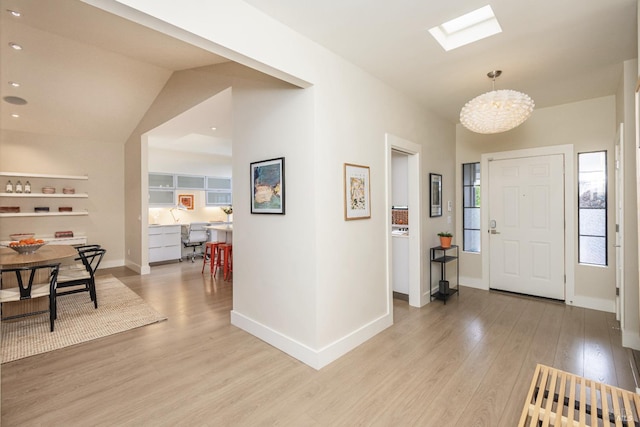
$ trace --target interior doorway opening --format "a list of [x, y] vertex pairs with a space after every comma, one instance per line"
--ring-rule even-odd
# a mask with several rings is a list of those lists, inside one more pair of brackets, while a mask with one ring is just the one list
[[[401, 236], [405, 240], [402, 245], [407, 247], [404, 253], [397, 253], [396, 257], [404, 257], [402, 264], [406, 283], [405, 289], [408, 294], [408, 301], [411, 306], [420, 307], [429, 302], [429, 292], [423, 289], [423, 275], [424, 267], [421, 255], [422, 251], [421, 237], [422, 233], [421, 210], [422, 205], [421, 188], [421, 146], [417, 144], [390, 134], [386, 134], [386, 151], [387, 157], [386, 177], [387, 199], [387, 225], [386, 230], [388, 238], [387, 249], [387, 283], [389, 311], [392, 311], [393, 303], [394, 260], [394, 232]], [[403, 182], [402, 187], [406, 189], [406, 196], [399, 200], [406, 200], [406, 205], [403, 203], [396, 206], [404, 209], [393, 209], [393, 161], [395, 155], [398, 165], [406, 165], [406, 170], [398, 174], [406, 179], [406, 186]], [[402, 216], [402, 224], [398, 224], [398, 215]], [[396, 211], [396, 224], [394, 224], [393, 212]]]

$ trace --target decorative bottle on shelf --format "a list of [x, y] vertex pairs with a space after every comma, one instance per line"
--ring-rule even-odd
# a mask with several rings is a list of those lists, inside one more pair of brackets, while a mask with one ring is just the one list
[[29, 181], [26, 181], [25, 185], [24, 186], [24, 193], [31, 193], [31, 185]]
[[8, 181], [5, 188], [5, 192], [8, 193], [13, 193], [13, 185], [11, 181], [12, 180], [8, 180]]
[[18, 193], [22, 193], [23, 191], [22, 183], [19, 179], [16, 183], [15, 188], [15, 192]]

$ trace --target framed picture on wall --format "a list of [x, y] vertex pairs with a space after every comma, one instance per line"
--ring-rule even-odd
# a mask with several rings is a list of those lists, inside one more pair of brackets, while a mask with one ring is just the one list
[[183, 205], [188, 210], [194, 210], [194, 195], [192, 194], [181, 194], [179, 195], [178, 196], [178, 203], [179, 205]]
[[284, 157], [250, 163], [251, 197], [251, 214], [285, 214], [285, 161]]
[[369, 167], [359, 165], [344, 163], [344, 210], [345, 220], [367, 219], [371, 217], [370, 196], [370, 174]]
[[438, 217], [442, 216], [442, 175], [440, 174], [430, 173], [430, 217]]

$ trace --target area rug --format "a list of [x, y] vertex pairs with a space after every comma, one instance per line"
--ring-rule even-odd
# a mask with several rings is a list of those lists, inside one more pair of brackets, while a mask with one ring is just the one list
[[50, 332], [48, 313], [41, 314], [1, 323], [1, 359], [4, 363], [92, 340], [165, 320], [166, 317], [158, 313], [134, 292], [112, 275], [96, 277], [96, 287], [99, 306], [96, 310], [87, 292], [58, 297], [58, 318], [55, 322], [55, 332]]

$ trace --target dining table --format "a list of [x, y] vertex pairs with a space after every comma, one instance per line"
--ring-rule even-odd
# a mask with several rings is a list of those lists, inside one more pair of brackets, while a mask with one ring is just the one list
[[[44, 245], [33, 253], [27, 253], [21, 254], [8, 247], [0, 248], [0, 269], [5, 268], [26, 267], [61, 262], [76, 257], [78, 253], [75, 247], [71, 245]], [[47, 310], [48, 302], [47, 298], [39, 298], [32, 300], [27, 300], [4, 303], [2, 311], [2, 318], [12, 317], [33, 312]], [[9, 276], [2, 279], [1, 285], [3, 289], [17, 285], [14, 276]], [[46, 281], [49, 277], [35, 277], [39, 281]]]

